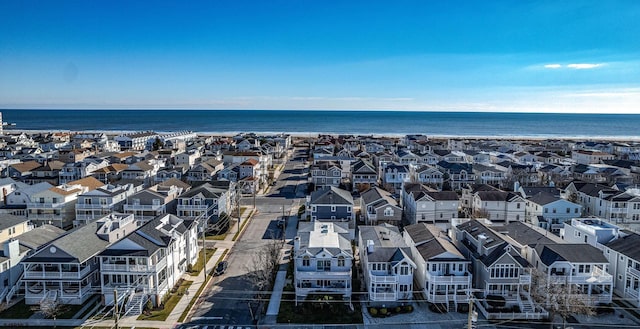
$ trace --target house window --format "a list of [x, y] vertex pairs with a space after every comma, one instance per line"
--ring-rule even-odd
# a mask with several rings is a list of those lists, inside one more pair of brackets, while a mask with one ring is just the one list
[[331, 211], [334, 212], [336, 211], [336, 206], [331, 206]]
[[517, 209], [520, 209], [521, 208], [521, 204], [519, 203], [517, 203]]
[[566, 208], [566, 213], [570, 213], [570, 208]]
[[338, 259], [337, 265], [340, 267], [344, 267], [345, 265], [345, 258], [343, 256], [339, 256]]
[[329, 260], [318, 260], [317, 263], [317, 271], [330, 271], [331, 269], [331, 261]]
[[401, 266], [400, 269], [400, 275], [409, 275], [409, 267], [407, 266]]
[[302, 261], [302, 266], [306, 267], [310, 266], [310, 260], [308, 256], [305, 256]]

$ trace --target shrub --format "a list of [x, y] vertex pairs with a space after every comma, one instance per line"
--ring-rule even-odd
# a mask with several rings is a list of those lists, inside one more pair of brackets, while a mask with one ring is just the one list
[[395, 313], [399, 314], [400, 312], [401, 314], [402, 308], [399, 306], [397, 306], [395, 309]]
[[402, 309], [404, 313], [410, 313], [414, 310], [413, 309], [412, 305], [404, 305]]
[[500, 308], [505, 306], [506, 302], [505, 298], [503, 296], [495, 295], [487, 295], [486, 300], [487, 304], [492, 307], [496, 308]]
[[388, 312], [389, 311], [385, 308], [382, 308], [379, 310], [379, 314], [382, 316], [386, 316]]
[[152, 299], [148, 299], [146, 304], [145, 306], [145, 310], [150, 311], [153, 309], [153, 304], [151, 300]]
[[369, 308], [369, 313], [374, 317], [376, 317], [378, 314], [378, 310], [376, 308], [372, 307]]

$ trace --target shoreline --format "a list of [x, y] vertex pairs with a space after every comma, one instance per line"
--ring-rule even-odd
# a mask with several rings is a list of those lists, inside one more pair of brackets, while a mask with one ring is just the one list
[[[439, 139], [474, 140], [478, 141], [485, 140], [537, 141], [554, 140], [604, 141], [615, 142], [636, 142], [640, 141], [640, 136], [571, 136], [549, 135], [514, 135], [510, 136], [502, 135], [488, 135], [484, 136], [476, 135], [451, 135], [420, 133], [370, 133], [366, 134], [362, 133], [314, 132], [283, 132], [267, 131], [263, 132], [255, 131], [228, 131], [224, 132], [206, 131], [192, 131], [199, 136], [211, 136], [232, 137], [241, 134], [255, 134], [259, 136], [268, 136], [286, 134], [296, 138], [316, 138], [320, 135], [329, 135], [333, 136], [346, 135], [377, 138], [402, 138], [408, 135], [421, 135], [426, 136], [430, 139]], [[38, 130], [22, 130], [4, 129], [4, 134], [13, 135], [24, 133], [30, 135], [34, 134], [53, 133], [103, 133], [109, 136], [118, 136], [118, 135], [138, 132], [147, 130], [78, 130], [60, 129]], [[172, 133], [175, 131], [155, 131], [159, 134], [165, 134]]]

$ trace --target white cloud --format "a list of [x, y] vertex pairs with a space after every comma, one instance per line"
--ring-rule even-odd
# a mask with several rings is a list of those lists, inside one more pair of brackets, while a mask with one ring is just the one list
[[604, 66], [605, 64], [585, 63], [577, 63], [575, 64], [569, 64], [568, 63], [567, 68], [576, 69], [592, 69]]
[[560, 64], [548, 64], [543, 66], [546, 68], [549, 69], [558, 69], [562, 67], [562, 65]]

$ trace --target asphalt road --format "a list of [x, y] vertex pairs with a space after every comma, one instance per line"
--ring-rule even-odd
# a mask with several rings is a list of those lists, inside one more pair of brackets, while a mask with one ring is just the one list
[[[259, 309], [258, 301], [254, 297], [256, 289], [245, 276], [251, 268], [248, 264], [257, 250], [267, 245], [271, 239], [282, 239], [283, 230], [277, 226], [277, 220], [283, 216], [283, 207], [285, 214], [296, 214], [300, 202], [304, 202], [305, 191], [307, 178], [304, 162], [306, 157], [301, 149], [296, 149], [290, 160], [286, 164], [275, 185], [271, 187], [268, 194], [263, 196], [256, 196], [255, 203], [257, 211], [245, 229], [244, 233], [227, 255], [229, 265], [225, 274], [215, 277], [210, 289], [204, 292], [205, 301], [196, 307], [190, 324], [207, 325], [234, 325], [239, 326], [256, 324], [253, 314]], [[248, 196], [241, 199], [242, 205], [250, 205], [254, 202], [253, 197]], [[292, 239], [295, 234], [295, 229], [290, 226], [287, 230], [287, 239]]]

